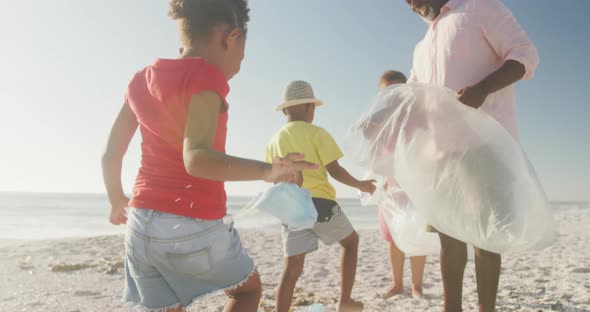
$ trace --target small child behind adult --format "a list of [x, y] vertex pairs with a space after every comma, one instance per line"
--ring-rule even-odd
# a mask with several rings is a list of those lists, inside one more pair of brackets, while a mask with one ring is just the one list
[[[403, 276], [403, 271], [405, 256], [403, 252], [396, 245], [391, 235], [381, 208], [379, 208], [379, 218], [380, 232], [382, 236], [389, 244], [389, 254], [392, 272], [392, 285], [386, 292], [381, 295], [384, 298], [389, 298], [403, 293], [404, 289]], [[423, 275], [426, 257], [423, 256], [410, 257], [412, 276], [412, 297], [417, 298], [421, 298], [423, 293], [422, 289]], [[379, 84], [380, 90], [396, 84], [404, 84], [407, 80], [403, 73], [391, 70], [386, 72], [381, 76]], [[385, 188], [400, 187], [395, 180], [388, 178]], [[408, 201], [407, 196], [404, 200]]]

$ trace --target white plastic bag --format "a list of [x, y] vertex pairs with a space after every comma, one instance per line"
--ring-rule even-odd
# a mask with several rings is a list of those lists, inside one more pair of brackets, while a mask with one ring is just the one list
[[459, 103], [455, 92], [449, 89], [423, 84], [408, 84], [389, 87], [379, 93], [370, 109], [349, 132], [347, 145], [353, 147], [349, 150], [363, 167], [378, 174], [395, 179], [427, 222], [441, 232], [482, 249], [498, 253], [542, 248], [550, 244], [555, 238], [549, 203], [534, 171], [518, 142], [498, 123], [490, 116]]
[[438, 255], [440, 251], [440, 242], [437, 233], [427, 232], [427, 223], [425, 218], [419, 214], [405, 193], [398, 189], [393, 189], [388, 191], [388, 196], [380, 203], [379, 208], [383, 214], [392, 238], [397, 246], [406, 256]]
[[407, 256], [439, 255], [440, 250], [440, 244], [438, 234], [426, 231], [428, 224], [424, 216], [420, 215], [405, 193], [399, 187], [388, 187], [385, 190], [385, 184], [382, 179], [374, 178], [378, 181], [375, 193], [371, 196], [365, 193], [361, 199], [362, 205], [377, 205], [384, 219], [393, 240], [398, 248]]
[[306, 307], [302, 307], [301, 309], [295, 310], [295, 312], [325, 312], [325, 307], [321, 304], [317, 303]]
[[252, 200], [239, 214], [233, 218], [237, 220], [247, 215], [253, 214], [259, 211], [267, 213], [279, 219], [281, 223], [287, 226], [292, 230], [296, 230], [311, 229], [319, 216], [313, 202], [310, 192], [301, 188], [296, 184], [284, 183], [280, 183], [272, 186]]

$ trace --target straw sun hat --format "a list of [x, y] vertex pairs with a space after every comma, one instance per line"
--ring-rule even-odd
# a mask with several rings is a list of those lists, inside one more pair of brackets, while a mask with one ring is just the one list
[[310, 84], [304, 81], [293, 81], [288, 83], [284, 88], [282, 94], [282, 103], [276, 107], [276, 111], [281, 111], [286, 108], [297, 105], [311, 103], [315, 105], [315, 106], [319, 106], [323, 104], [321, 100], [315, 98], [313, 90]]

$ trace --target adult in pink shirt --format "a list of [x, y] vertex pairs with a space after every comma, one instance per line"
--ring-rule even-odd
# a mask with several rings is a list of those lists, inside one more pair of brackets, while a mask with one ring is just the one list
[[[464, 104], [483, 111], [494, 118], [518, 140], [514, 88], [513, 84], [518, 80], [531, 78], [539, 60], [537, 50], [509, 10], [498, 0], [406, 0], [413, 11], [421, 16], [429, 25], [424, 39], [417, 44], [414, 53], [412, 73], [408, 82], [420, 82], [444, 86], [458, 91], [460, 101]], [[445, 311], [462, 311], [462, 289], [463, 275], [467, 260], [467, 247], [465, 243], [448, 236], [443, 233], [439, 233], [441, 244], [441, 268], [444, 291]], [[494, 311], [501, 265], [501, 256], [475, 247], [475, 264], [480, 311]]]

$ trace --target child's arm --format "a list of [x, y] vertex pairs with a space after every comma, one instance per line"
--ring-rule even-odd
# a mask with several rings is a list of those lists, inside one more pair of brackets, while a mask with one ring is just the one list
[[326, 165], [326, 168], [331, 177], [343, 184], [359, 189], [360, 191], [372, 194], [376, 188], [374, 184], [376, 180], [370, 180], [360, 181], [353, 177], [347, 170], [340, 166], [337, 160], [336, 160]]
[[121, 170], [123, 158], [134, 135], [138, 126], [138, 123], [135, 115], [127, 103], [125, 102], [115, 121], [108, 139], [107, 146], [102, 158], [102, 165], [103, 177], [111, 207], [110, 222], [115, 225], [124, 224], [126, 220], [124, 208], [128, 206], [129, 199], [124, 193], [121, 181]]
[[295, 153], [290, 154], [283, 158], [275, 157], [272, 164], [230, 156], [215, 150], [212, 147], [216, 132], [218, 116], [222, 106], [222, 100], [216, 92], [210, 91], [204, 91], [193, 96], [189, 104], [185, 132], [183, 157], [186, 170], [191, 176], [218, 181], [238, 181], [261, 180], [268, 182], [295, 182], [296, 172], [307, 169], [316, 169], [317, 165], [302, 161], [305, 155]]

